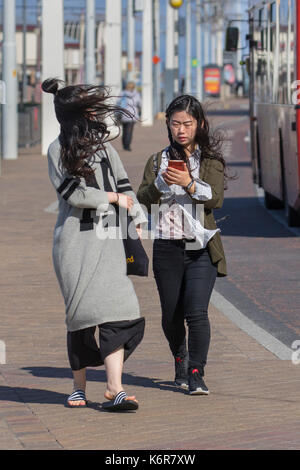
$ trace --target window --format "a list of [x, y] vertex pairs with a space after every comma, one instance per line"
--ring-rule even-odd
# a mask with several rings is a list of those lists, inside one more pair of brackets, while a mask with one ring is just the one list
[[276, 3], [272, 3], [270, 6], [270, 12], [269, 16], [270, 24], [270, 51], [273, 52], [275, 51], [276, 43]]
[[273, 2], [270, 6], [270, 21], [271, 23], [275, 23], [276, 21], [276, 2]]
[[268, 58], [268, 86], [269, 102], [277, 102], [278, 77], [278, 61], [277, 38], [276, 11], [277, 5], [275, 1], [271, 4], [269, 4], [269, 11], [268, 15], [269, 25]]
[[278, 81], [278, 94], [277, 99], [278, 103], [283, 104], [288, 104], [288, 84], [290, 81], [290, 76], [288, 79], [289, 71], [288, 62], [289, 36], [290, 38], [289, 29], [289, 0], [281, 0], [279, 10], [279, 16], [280, 20], [279, 25], [279, 60], [278, 75], [279, 73]]
[[289, 98], [289, 102], [292, 103], [292, 94], [294, 90], [291, 89], [291, 85], [296, 78], [295, 60], [296, 40], [296, 26], [295, 22], [296, 16], [296, 7], [295, 0], [289, 0], [290, 5], [289, 16], [289, 36], [288, 59], [288, 67], [289, 71], [288, 75], [290, 78], [288, 83], [289, 85], [288, 94]]
[[254, 70], [255, 70], [254, 84], [255, 102], [266, 102], [268, 94], [267, 93], [267, 55], [268, 33], [268, 10], [266, 5], [262, 8], [254, 10], [253, 15], [253, 26], [254, 40], [258, 42], [258, 47], [255, 49], [253, 49], [253, 58], [255, 66]]

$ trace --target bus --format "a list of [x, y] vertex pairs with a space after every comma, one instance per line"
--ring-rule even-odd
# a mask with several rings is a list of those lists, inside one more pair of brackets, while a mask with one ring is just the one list
[[284, 209], [288, 226], [300, 226], [300, 0], [249, 0], [249, 65], [248, 69], [250, 76], [250, 115], [251, 155], [253, 174], [253, 181], [264, 190], [265, 206], [269, 209]]

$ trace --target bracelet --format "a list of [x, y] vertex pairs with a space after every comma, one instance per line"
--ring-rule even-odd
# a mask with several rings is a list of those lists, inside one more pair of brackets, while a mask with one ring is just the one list
[[193, 185], [195, 180], [194, 179], [193, 177], [191, 181], [186, 187], [183, 188], [187, 191], [189, 191]]

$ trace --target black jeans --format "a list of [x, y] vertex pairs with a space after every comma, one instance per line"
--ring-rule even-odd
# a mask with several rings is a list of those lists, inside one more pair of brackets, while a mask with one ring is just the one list
[[207, 248], [196, 250], [186, 249], [186, 241], [178, 240], [163, 240], [159, 239], [154, 241], [153, 258], [153, 269], [162, 307], [162, 327], [174, 357], [182, 357], [187, 353], [186, 340], [186, 331], [184, 321], [186, 319], [188, 334], [189, 369], [198, 369], [201, 375], [204, 375], [204, 368], [206, 364], [210, 341], [210, 324], [208, 316], [208, 306], [217, 275], [217, 266], [213, 265]]
[[123, 148], [129, 150], [132, 139], [133, 134], [134, 122], [130, 121], [131, 122], [126, 122], [122, 124], [123, 129], [122, 140]]

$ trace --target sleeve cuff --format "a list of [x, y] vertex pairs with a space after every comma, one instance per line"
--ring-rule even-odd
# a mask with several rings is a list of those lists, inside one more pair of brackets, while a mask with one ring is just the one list
[[103, 213], [108, 212], [109, 207], [109, 203], [108, 198], [107, 196], [107, 201], [102, 201], [99, 203], [97, 207], [96, 214], [101, 216]]
[[212, 199], [212, 193], [211, 186], [207, 183], [201, 180], [195, 180], [195, 191], [193, 195], [191, 196], [195, 199], [204, 201]]
[[167, 184], [161, 175], [159, 174], [155, 180], [154, 183], [155, 187], [162, 193], [164, 194], [168, 193], [172, 193], [169, 186]]
[[145, 215], [144, 211], [143, 210], [139, 204], [135, 204], [137, 205], [134, 205], [129, 214], [132, 218], [133, 216], [134, 224], [137, 225], [146, 226], [148, 223], [148, 219]]

